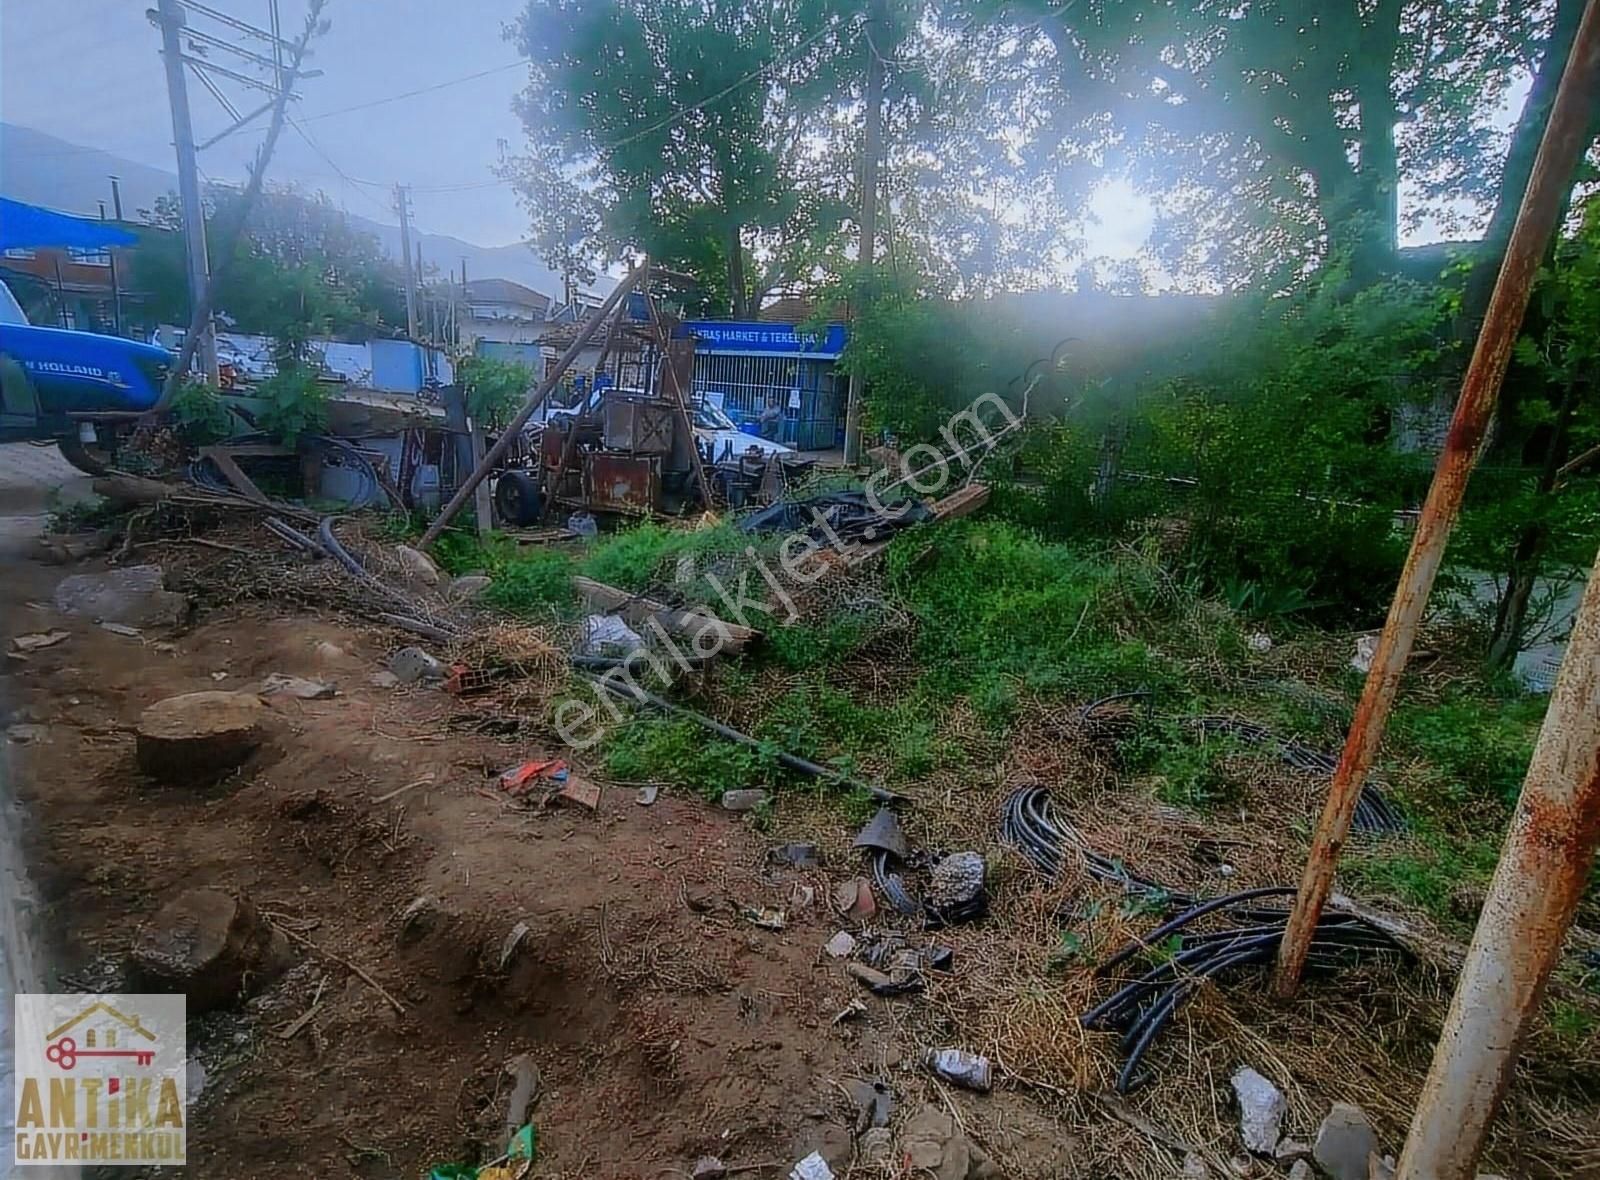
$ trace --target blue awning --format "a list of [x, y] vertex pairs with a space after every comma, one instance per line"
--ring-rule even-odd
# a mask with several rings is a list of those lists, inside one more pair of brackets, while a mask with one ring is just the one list
[[138, 240], [135, 234], [110, 222], [66, 214], [5, 198], [0, 198], [0, 249], [35, 247], [58, 247], [97, 250], [113, 246], [134, 244]]

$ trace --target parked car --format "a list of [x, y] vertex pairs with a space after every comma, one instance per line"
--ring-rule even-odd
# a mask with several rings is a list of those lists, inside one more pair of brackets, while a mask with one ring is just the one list
[[158, 399], [175, 358], [168, 350], [115, 336], [31, 325], [10, 290], [0, 281], [0, 442], [57, 440], [64, 457], [76, 467], [92, 474], [102, 474], [110, 462], [116, 430], [111, 419], [96, 421], [93, 415], [122, 414], [149, 409]]

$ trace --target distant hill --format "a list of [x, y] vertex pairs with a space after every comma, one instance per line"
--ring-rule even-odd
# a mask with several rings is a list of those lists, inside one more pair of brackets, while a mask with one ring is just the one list
[[[111, 205], [109, 174], [119, 176], [125, 216], [136, 220], [138, 210], [151, 208], [158, 197], [177, 191], [175, 173], [137, 163], [94, 148], [84, 147], [26, 127], [0, 122], [0, 195], [76, 214], [98, 215], [100, 202]], [[562, 282], [527, 246], [482, 247], [451, 236], [423, 233], [414, 236], [420, 244], [425, 265], [437, 266], [442, 273], [459, 267], [465, 257], [469, 279], [498, 278], [513, 280], [559, 301], [562, 293]], [[376, 236], [389, 255], [399, 258], [399, 228], [350, 213], [351, 224]], [[594, 285], [600, 294], [609, 291], [614, 282], [602, 276]]]

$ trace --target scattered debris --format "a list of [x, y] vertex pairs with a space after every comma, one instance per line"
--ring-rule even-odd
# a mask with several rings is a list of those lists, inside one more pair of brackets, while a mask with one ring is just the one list
[[871, 883], [866, 878], [857, 877], [834, 886], [831, 897], [834, 908], [840, 915], [862, 922], [869, 921], [876, 915], [877, 907], [871, 889]]
[[165, 905], [140, 932], [131, 951], [130, 968], [150, 989], [186, 993], [189, 1012], [198, 1013], [233, 1002], [247, 989], [257, 989], [285, 965], [285, 949], [270, 924], [247, 899], [213, 887], [189, 890]]
[[1264, 654], [1271, 651], [1273, 644], [1272, 638], [1263, 631], [1253, 631], [1246, 638], [1246, 645], [1250, 651], [1259, 654]]
[[1230, 1081], [1239, 1103], [1241, 1135], [1245, 1148], [1256, 1155], [1272, 1157], [1281, 1137], [1281, 1124], [1288, 1110], [1287, 1100], [1273, 1083], [1251, 1067], [1245, 1066], [1235, 1072]]
[[432, 586], [438, 585], [441, 579], [441, 574], [436, 564], [424, 553], [405, 544], [395, 546], [395, 553], [406, 576], [425, 585]]
[[321, 664], [335, 664], [340, 663], [348, 659], [347, 653], [338, 645], [326, 640], [320, 640], [313, 647], [313, 655], [316, 661]]
[[337, 695], [337, 690], [333, 685], [322, 682], [279, 673], [271, 673], [265, 678], [257, 691], [258, 695], [266, 697], [281, 695], [301, 700], [318, 700], [329, 699]]
[[737, 789], [726, 791], [722, 796], [721, 805], [725, 810], [733, 812], [747, 812], [760, 807], [769, 801], [769, 793], [763, 789]]
[[832, 936], [824, 946], [824, 950], [831, 958], [848, 958], [855, 950], [858, 941], [847, 931], [839, 931]]
[[138, 628], [121, 623], [101, 621], [98, 626], [102, 629], [113, 634], [130, 638], [138, 638], [142, 637], [142, 631]]
[[190, 606], [183, 595], [164, 589], [164, 571], [156, 564], [124, 567], [100, 573], [71, 575], [61, 581], [54, 592], [55, 607], [66, 615], [137, 626], [177, 625], [186, 615]]
[[224, 670], [213, 671], [210, 675], [212, 680], [219, 683], [228, 678], [229, 673]]
[[622, 619], [611, 615], [596, 614], [586, 617], [584, 625], [584, 635], [580, 651], [588, 655], [626, 655], [645, 647], [645, 640]]
[[[521, 943], [530, 934], [530, 928], [526, 922], [518, 921], [508, 934], [502, 945], [498, 961], [498, 970], [503, 972], [510, 963]], [[520, 1118], [515, 1121], [520, 1124]]]
[[913, 1172], [918, 1176], [930, 1175], [937, 1180], [988, 1180], [1000, 1174], [985, 1153], [968, 1139], [951, 1115], [930, 1104], [921, 1107], [906, 1122], [900, 1132], [901, 1153]]
[[389, 801], [401, 795], [419, 787], [431, 784], [435, 781], [433, 775], [429, 774], [388, 792], [373, 799], [373, 804], [381, 804]]
[[50, 734], [47, 726], [29, 723], [17, 723], [7, 728], [7, 736], [10, 741], [17, 744], [28, 744], [46, 740]]
[[949, 855], [938, 861], [930, 875], [926, 905], [931, 916], [944, 924], [952, 924], [980, 919], [987, 914], [988, 902], [985, 886], [986, 866], [982, 855], [973, 850]]
[[857, 1140], [857, 1154], [860, 1162], [868, 1167], [887, 1168], [893, 1159], [893, 1137], [888, 1127], [869, 1127]]
[[816, 894], [813, 886], [800, 882], [796, 882], [790, 892], [790, 904], [792, 908], [799, 910], [808, 909], [814, 904]]
[[770, 907], [747, 907], [741, 907], [740, 914], [753, 924], [764, 929], [776, 931], [783, 930], [786, 925], [786, 915], [783, 910]]
[[821, 853], [815, 844], [805, 843], [789, 843], [770, 848], [767, 855], [769, 863], [810, 870], [821, 868]]
[[928, 1050], [923, 1062], [941, 1077], [965, 1088], [982, 1093], [988, 1093], [992, 1087], [992, 1071], [990, 1062], [986, 1057], [956, 1048]]
[[553, 800], [580, 806], [590, 811], [598, 810], [601, 798], [601, 786], [595, 782], [571, 774], [562, 787], [552, 796]]
[[1356, 636], [1354, 653], [1350, 661], [1350, 667], [1356, 671], [1364, 675], [1370, 672], [1373, 660], [1376, 654], [1379, 636], [1375, 634]]
[[538, 1097], [541, 1078], [540, 1072], [529, 1053], [515, 1055], [502, 1065], [502, 1072], [513, 1077], [512, 1089], [508, 1098], [505, 1131], [508, 1140], [515, 1139], [520, 1127], [527, 1125], [528, 1112]]
[[846, 1087], [857, 1110], [855, 1132], [858, 1136], [869, 1128], [885, 1128], [889, 1126], [895, 1105], [894, 1094], [888, 1084], [880, 1080], [852, 1079]]
[[887, 807], [882, 807], [854, 839], [853, 847], [880, 850], [902, 861], [906, 859], [910, 851], [897, 815]]
[[265, 739], [268, 710], [259, 697], [252, 693], [207, 691], [167, 698], [144, 710], [136, 726], [136, 759], [140, 770], [154, 778], [174, 782], [194, 782], [213, 778], [242, 764]]
[[571, 776], [565, 760], [559, 759], [535, 759], [523, 762], [501, 773], [498, 778], [501, 789], [512, 795], [524, 794], [539, 778], [559, 783], [567, 781]]
[[828, 1164], [819, 1152], [813, 1152], [797, 1163], [790, 1175], [790, 1180], [834, 1180], [834, 1174]]
[[1273, 1152], [1274, 1158], [1281, 1163], [1310, 1158], [1312, 1154], [1312, 1149], [1311, 1145], [1289, 1137], [1285, 1137], [1279, 1141]]
[[724, 1180], [727, 1174], [726, 1166], [719, 1158], [711, 1156], [704, 1156], [697, 1159], [690, 1172], [691, 1180]]
[[1288, 1180], [1314, 1180], [1315, 1174], [1310, 1164], [1306, 1160], [1302, 1159], [1294, 1162], [1289, 1171]]
[[388, 669], [397, 679], [400, 684], [412, 684], [421, 681], [442, 681], [448, 673], [447, 666], [420, 647], [408, 646], [394, 653], [388, 661]]
[[372, 687], [380, 689], [391, 689], [396, 687], [401, 683], [399, 677], [389, 670], [380, 670], [371, 674], [368, 681]]
[[847, 1021], [865, 1016], [869, 1012], [866, 1004], [857, 998], [852, 998], [846, 1006], [832, 1018], [831, 1024], [837, 1025]]
[[636, 798], [636, 803], [641, 806], [649, 807], [655, 803], [658, 797], [660, 788], [654, 784], [639, 788]]
[[924, 986], [921, 976], [915, 973], [891, 975], [863, 963], [851, 962], [846, 964], [847, 972], [875, 995], [889, 997], [920, 992]]
[[1377, 1153], [1379, 1144], [1369, 1119], [1358, 1106], [1336, 1102], [1319, 1127], [1313, 1149], [1313, 1158], [1321, 1171], [1334, 1180], [1369, 1180], [1369, 1157]]
[[31, 652], [54, 646], [69, 638], [70, 633], [63, 630], [52, 630], [48, 632], [19, 635], [12, 639], [12, 646], [23, 652]]

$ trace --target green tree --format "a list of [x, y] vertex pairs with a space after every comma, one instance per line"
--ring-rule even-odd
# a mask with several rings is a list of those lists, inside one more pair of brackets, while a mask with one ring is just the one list
[[503, 171], [516, 181], [533, 223], [533, 238], [549, 264], [582, 278], [625, 251], [643, 249], [660, 261], [699, 276], [707, 288], [724, 290], [731, 313], [747, 317], [769, 291], [808, 274], [809, 265], [848, 216], [849, 170], [824, 154], [832, 104], [860, 72], [863, 53], [852, 10], [837, 0], [779, 0], [758, 10], [741, 0], [624, 0], [612, 3], [531, 0], [511, 34], [530, 62], [532, 78], [517, 107], [529, 134], [526, 154], [504, 160]]

